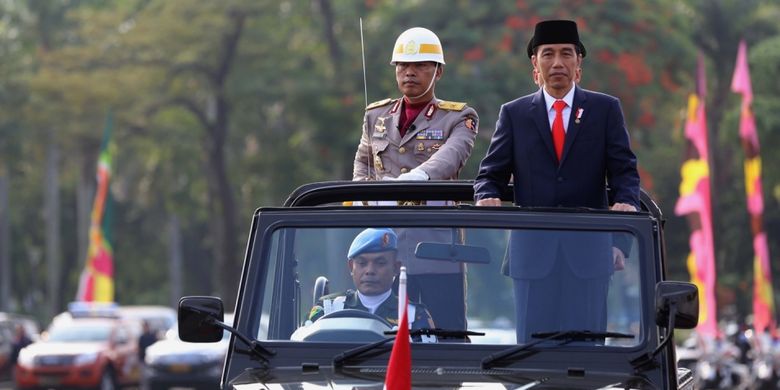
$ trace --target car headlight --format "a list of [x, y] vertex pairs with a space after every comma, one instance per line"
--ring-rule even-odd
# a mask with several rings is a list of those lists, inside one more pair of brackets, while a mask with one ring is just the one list
[[94, 352], [90, 353], [80, 354], [75, 357], [74, 362], [75, 365], [84, 365], [93, 363], [97, 360], [98, 356], [98, 352]]
[[26, 368], [30, 368], [34, 367], [34, 354], [29, 351], [29, 350], [25, 348], [20, 350], [17, 362], [19, 366]]

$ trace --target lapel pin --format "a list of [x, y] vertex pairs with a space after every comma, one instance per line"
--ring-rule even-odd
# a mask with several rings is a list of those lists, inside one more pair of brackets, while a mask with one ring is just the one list
[[576, 113], [575, 119], [575, 123], [578, 124], [580, 123], [580, 120], [584, 111], [584, 109], [579, 107]]

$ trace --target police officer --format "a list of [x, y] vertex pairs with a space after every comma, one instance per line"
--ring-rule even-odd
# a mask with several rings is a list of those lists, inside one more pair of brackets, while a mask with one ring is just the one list
[[[354, 159], [353, 180], [455, 180], [472, 151], [478, 128], [478, 117], [476, 111], [465, 103], [440, 100], [435, 97], [435, 83], [442, 78], [445, 65], [442, 46], [437, 36], [427, 28], [415, 27], [405, 31], [397, 38], [390, 63], [394, 65], [397, 85], [402, 97], [374, 102], [366, 108], [361, 139]], [[419, 300], [427, 304], [440, 327], [450, 329], [466, 329], [464, 264], [418, 259], [414, 255], [414, 249], [419, 241], [450, 242], [452, 235], [450, 230], [422, 229], [397, 229], [399, 240], [399, 255], [409, 272], [409, 300]]]
[[396, 178], [400, 180], [441, 180], [456, 179], [472, 150], [478, 127], [478, 117], [476, 111], [465, 103], [440, 100], [434, 96], [435, 84], [442, 77], [445, 65], [441, 43], [436, 35], [428, 29], [417, 27], [405, 31], [397, 38], [390, 64], [395, 66], [398, 89], [404, 95], [400, 98], [383, 100], [372, 103], [368, 106], [364, 117], [362, 137], [354, 159], [353, 180], [378, 180]]
[[[330, 312], [343, 309], [354, 309], [367, 311], [384, 319], [392, 325], [398, 325], [398, 297], [392, 294], [392, 286], [394, 278], [400, 270], [401, 262], [397, 260], [397, 236], [392, 229], [379, 229], [369, 228], [358, 234], [353, 241], [348, 251], [348, 268], [356, 289], [321, 297], [316, 305], [311, 310], [308, 319], [313, 322]], [[410, 304], [408, 308], [408, 315], [411, 320], [411, 329], [435, 328], [433, 320], [423, 304]]]

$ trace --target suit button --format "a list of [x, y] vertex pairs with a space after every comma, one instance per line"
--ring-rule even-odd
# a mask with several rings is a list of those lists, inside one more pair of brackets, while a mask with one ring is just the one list
[[403, 173], [407, 173], [408, 171], [408, 169], [406, 168], [401, 168], [400, 172]]
[[404, 154], [406, 151], [405, 147], [400, 147], [398, 150], [400, 154]]
[[565, 180], [561, 177], [557, 177], [557, 181], [559, 182], [563, 182]]

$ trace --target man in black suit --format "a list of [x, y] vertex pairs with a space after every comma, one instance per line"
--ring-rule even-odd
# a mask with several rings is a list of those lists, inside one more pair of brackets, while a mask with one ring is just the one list
[[[583, 89], [576, 85], [586, 51], [573, 21], [552, 20], [538, 23], [527, 50], [534, 69], [535, 78], [541, 87], [539, 91], [502, 105], [493, 137], [475, 182], [475, 199], [480, 206], [500, 206], [500, 196], [508, 191], [508, 182], [513, 176], [515, 205], [524, 206], [561, 207], [585, 207], [635, 212], [639, 207], [639, 177], [619, 101], [616, 97]], [[565, 330], [603, 331], [606, 327], [606, 302], [609, 277], [614, 269], [622, 269], [627, 247], [617, 244], [610, 233], [572, 231], [562, 232], [513, 232], [508, 255], [508, 275], [513, 278], [517, 307], [517, 324], [518, 342], [527, 341], [533, 332]], [[607, 195], [607, 184], [611, 189], [611, 207]]]

